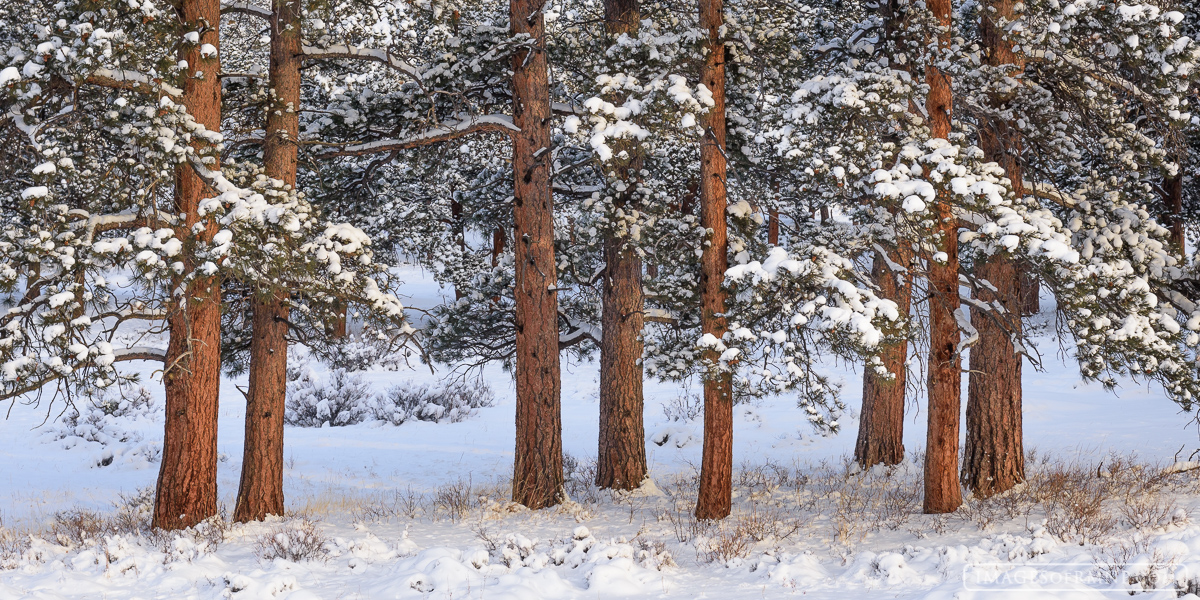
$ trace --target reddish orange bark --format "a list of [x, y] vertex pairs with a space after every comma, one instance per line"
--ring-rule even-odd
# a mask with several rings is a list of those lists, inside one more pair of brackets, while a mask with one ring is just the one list
[[510, 0], [510, 19], [512, 34], [527, 34], [533, 41], [533, 47], [517, 51], [513, 57], [513, 120], [520, 131], [513, 135], [515, 310], [516, 346], [516, 441], [513, 487], [513, 500], [533, 509], [559, 504], [563, 496], [559, 345], [552, 198], [550, 180], [550, 104], [542, 0]]
[[[962, 499], [958, 475], [958, 459], [961, 400], [961, 359], [957, 347], [960, 336], [954, 313], [960, 308], [959, 283], [958, 232], [949, 198], [943, 193], [938, 196], [934, 207], [937, 234], [936, 249], [944, 255], [942, 262], [930, 257], [928, 282], [930, 290], [930, 344], [928, 394], [928, 423], [924, 479], [925, 485], [924, 512], [929, 514], [952, 512], [961, 505]], [[948, 139], [951, 130], [952, 94], [949, 75], [930, 65], [925, 73], [929, 91], [925, 107], [929, 115], [932, 138]], [[952, 0], [928, 0], [927, 5], [942, 28], [935, 40], [940, 48], [949, 48]]]
[[[723, 0], [699, 0], [700, 27], [708, 32], [707, 54], [700, 81], [711, 91], [714, 104], [702, 120], [706, 132], [701, 143], [701, 174], [700, 185], [701, 224], [711, 232], [701, 258], [701, 305], [702, 332], [721, 340], [727, 330], [726, 313], [726, 298], [723, 284], [728, 258], [726, 211], [727, 203], [726, 181], [725, 48], [719, 31], [723, 23]], [[696, 513], [698, 519], [722, 519], [730, 514], [732, 493], [733, 403], [731, 374], [726, 373], [706, 376], [704, 383], [704, 430], [700, 482]], [[716, 363], [720, 353], [708, 348], [704, 354], [705, 362]]]
[[[168, 319], [169, 337], [164, 378], [166, 395], [164, 445], [156, 491], [153, 526], [164, 529], [178, 529], [193, 525], [217, 513], [217, 422], [220, 373], [220, 280], [216, 277], [199, 277], [187, 283]], [[212, 132], [220, 131], [221, 110], [220, 63], [218, 55], [202, 56], [200, 50], [202, 43], [219, 48], [220, 0], [182, 0], [179, 6], [180, 31], [201, 31], [200, 43], [184, 47], [181, 58], [188, 64], [182, 103], [197, 122]], [[175, 210], [185, 218], [175, 234], [182, 239], [193, 237], [193, 226], [203, 221], [197, 212], [200, 201], [215, 194], [186, 163], [176, 169]], [[208, 220], [201, 238], [208, 241], [217, 229]], [[198, 265], [188, 259], [184, 264], [189, 271]]]

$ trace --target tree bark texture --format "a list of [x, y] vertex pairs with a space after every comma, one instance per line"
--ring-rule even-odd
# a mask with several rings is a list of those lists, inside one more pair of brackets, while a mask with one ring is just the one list
[[[243, 464], [234, 517], [237, 522], [261, 520], [267, 515], [284, 515], [283, 470], [287, 355], [286, 324], [289, 311], [286, 301], [287, 290], [257, 290], [252, 302], [252, 333]], [[263, 147], [263, 160], [267, 175], [294, 187], [296, 183], [301, 74], [300, 0], [274, 0], [270, 22], [271, 36], [269, 79], [272, 96], [268, 109]]]
[[559, 355], [552, 196], [550, 182], [550, 128], [551, 120], [542, 0], [510, 0], [511, 33], [531, 36], [532, 46], [513, 54], [513, 119], [520, 131], [513, 135], [515, 298], [516, 359], [516, 441], [513, 486], [513, 500], [535, 510], [560, 503], [563, 491]]
[[[903, 431], [907, 376], [908, 343], [905, 339], [881, 348], [880, 357], [891, 378], [878, 374], [868, 365], [864, 370], [864, 388], [859, 428], [854, 454], [855, 461], [865, 469], [878, 464], [897, 465], [904, 460]], [[879, 288], [880, 297], [896, 301], [900, 315], [908, 315], [911, 307], [911, 278], [909, 273], [893, 273], [887, 261], [908, 267], [910, 262], [908, 253], [895, 252], [888, 259], [878, 254], [874, 258], [872, 268], [873, 280]]]
[[[220, 283], [218, 277], [197, 277], [184, 286], [167, 321], [170, 337], [163, 376], [166, 395], [164, 443], [152, 523], [153, 527], [170, 530], [189, 527], [217, 513], [217, 425], [220, 372]], [[202, 56], [200, 50], [202, 43], [219, 48], [220, 0], [182, 0], [178, 7], [181, 32], [200, 31], [200, 44], [184, 45], [180, 57], [189, 64], [181, 101], [197, 123], [214, 132], [220, 131], [221, 115], [220, 64], [219, 55]], [[175, 234], [181, 239], [193, 238], [192, 227], [203, 221], [197, 212], [200, 201], [215, 194], [188, 164], [176, 167], [175, 208], [185, 221]], [[204, 241], [210, 240], [217, 227], [208, 221], [205, 231], [199, 234]], [[196, 267], [195, 261], [185, 259], [185, 267], [189, 272]]]
[[[701, 161], [700, 198], [701, 224], [711, 232], [701, 258], [701, 303], [702, 332], [721, 340], [727, 331], [725, 291], [722, 286], [728, 261], [728, 247], [726, 218], [727, 198], [726, 188], [725, 47], [719, 31], [723, 23], [723, 0], [699, 0], [700, 27], [708, 32], [707, 54], [700, 80], [711, 92], [715, 103], [703, 119], [705, 134], [701, 143]], [[704, 429], [700, 484], [696, 510], [696, 518], [708, 520], [722, 519], [730, 514], [732, 489], [733, 408], [732, 379], [730, 373], [707, 374], [704, 383]], [[716, 364], [721, 353], [708, 348], [702, 356], [707, 363]]]
[[[971, 321], [980, 338], [970, 352], [965, 446], [960, 483], [979, 497], [988, 497], [1007, 490], [1024, 480], [1024, 456], [1022, 436], [1022, 356], [1017, 354], [1012, 338], [1020, 334], [1023, 305], [1021, 271], [1009, 254], [996, 253], [976, 268], [976, 276], [989, 281], [995, 290], [982, 289], [976, 293], [980, 301], [1002, 307], [1003, 313], [984, 314], [976, 309], [972, 311]], [[1023, 69], [1023, 58], [1005, 38], [1000, 19], [1013, 20], [1015, 0], [989, 0], [982, 14], [981, 30], [988, 63], [994, 66], [1012, 65], [1011, 76], [1018, 76]], [[993, 121], [990, 126], [980, 129], [981, 144], [986, 156], [1004, 168], [1018, 198], [1022, 196], [1021, 138], [1017, 129], [1005, 121]]]
[[[961, 492], [958, 475], [958, 455], [961, 400], [961, 359], [956, 348], [960, 337], [955, 315], [960, 305], [958, 276], [959, 266], [956, 218], [946, 193], [940, 193], [935, 203], [937, 250], [945, 255], [943, 262], [929, 258], [930, 344], [928, 394], [928, 424], [924, 481], [925, 485], [924, 512], [930, 514], [953, 512], [961, 505]], [[926, 103], [932, 138], [948, 139], [951, 127], [952, 94], [949, 76], [932, 65], [925, 71], [929, 92]], [[928, 0], [927, 5], [941, 26], [935, 41], [941, 49], [950, 46], [951, 0]]]
[[1164, 180], [1162, 193], [1164, 203], [1169, 213], [1168, 223], [1170, 234], [1170, 242], [1174, 250], [1183, 258], [1185, 251], [1185, 238], [1182, 215], [1183, 203], [1183, 175], [1182, 170], [1174, 176]]
[[1031, 316], [1040, 313], [1040, 278], [1034, 273], [1027, 269], [1020, 269], [1019, 276], [1020, 280], [1021, 312], [1022, 316]]
[[[643, 369], [641, 362], [643, 351], [642, 333], [644, 322], [644, 307], [642, 261], [634, 248], [627, 246], [623, 237], [609, 236], [604, 240], [605, 270], [602, 286], [602, 336], [600, 353], [599, 432], [596, 484], [602, 488], [629, 490], [638, 488], [647, 475], [644, 425]], [[604, 0], [606, 31], [615, 38], [619, 34], [636, 32], [639, 21], [639, 6], [637, 0]], [[641, 169], [641, 157], [635, 154], [628, 165], [618, 170], [626, 179]], [[617, 202], [625, 207], [631, 194], [627, 192]]]
[[643, 352], [642, 331], [644, 323], [644, 303], [642, 291], [642, 263], [635, 250], [624, 246], [620, 238], [604, 240], [604, 249], [607, 267], [603, 280], [602, 333], [600, 364], [600, 410], [597, 485], [603, 488], [630, 490], [637, 488], [647, 476], [647, 465], [643, 416], [644, 409], [642, 356]]

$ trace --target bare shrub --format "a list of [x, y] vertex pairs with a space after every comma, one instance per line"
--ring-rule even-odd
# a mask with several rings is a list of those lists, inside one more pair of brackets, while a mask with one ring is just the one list
[[1094, 543], [1109, 535], [1117, 524], [1117, 519], [1104, 512], [1104, 503], [1108, 496], [1109, 490], [1104, 480], [1096, 476], [1091, 470], [1077, 465], [1056, 464], [1037, 474], [1030, 482], [1034, 487], [1034, 495], [1042, 504], [1046, 512], [1046, 526], [1048, 531], [1060, 539], [1081, 543]]
[[973, 523], [981, 531], [989, 531], [993, 525], [1002, 515], [1004, 511], [1001, 503], [993, 498], [975, 498], [961, 506], [955, 514], [965, 521]]
[[440, 386], [415, 386], [410, 384], [391, 387], [377, 402], [373, 412], [374, 418], [399, 426], [409, 420], [456, 423], [463, 421], [476, 413], [477, 409], [492, 406], [494, 402], [494, 394], [482, 380], [469, 381], [457, 381]]
[[703, 403], [702, 398], [698, 395], [687, 391], [665, 402], [662, 407], [664, 415], [668, 421], [679, 422], [687, 422], [692, 421], [699, 417], [703, 412]]
[[460, 479], [454, 482], [443, 485], [435, 490], [432, 501], [433, 507], [442, 514], [446, 515], [451, 521], [458, 521], [468, 515], [471, 510], [480, 507], [479, 498], [474, 492], [470, 479]]
[[706, 535], [695, 538], [698, 560], [708, 563], [716, 562], [725, 563], [734, 559], [743, 559], [748, 557], [753, 549], [755, 541], [742, 521], [735, 520], [731, 523], [727, 520], [708, 527]]
[[1131, 527], [1138, 529], [1163, 526], [1171, 523], [1178, 508], [1173, 500], [1148, 491], [1144, 494], [1125, 496], [1119, 510], [1126, 523]]
[[2, 515], [0, 515], [0, 570], [17, 568], [22, 558], [31, 545], [31, 537], [28, 533], [6, 526]]
[[804, 525], [805, 521], [787, 513], [777, 507], [751, 502], [749, 510], [733, 515], [735, 520], [740, 528], [755, 542], [783, 542], [799, 531]]
[[1134, 558], [1150, 550], [1150, 545], [1147, 540], [1139, 538], [1128, 542], [1124, 541], [1118, 543], [1103, 545], [1094, 556], [1093, 560], [1096, 567], [1096, 574], [1105, 582], [1110, 584], [1116, 581], [1125, 569], [1126, 565]]
[[920, 505], [922, 490], [919, 481], [915, 478], [902, 479], [897, 477], [892, 485], [885, 488], [880, 497], [879, 517], [883, 526], [890, 530], [898, 530], [906, 523], [913, 514], [917, 513]]
[[68, 548], [76, 548], [98, 543], [110, 530], [110, 523], [98, 513], [82, 509], [74, 509], [55, 513], [53, 522], [50, 527], [50, 533], [59, 544]]
[[601, 499], [600, 489], [596, 484], [597, 465], [595, 459], [590, 458], [584, 462], [568, 453], [564, 453], [563, 461], [564, 479], [564, 488], [569, 498], [581, 504], [592, 505], [599, 503]]
[[328, 557], [327, 540], [317, 525], [308, 519], [295, 519], [276, 526], [270, 531], [259, 536], [256, 541], [255, 554], [260, 560], [272, 561], [278, 558], [294, 562], [319, 560], [323, 561]]
[[425, 497], [410, 485], [403, 490], [397, 489], [390, 492], [381, 494], [372, 501], [364, 502], [354, 510], [355, 518], [360, 521], [385, 521], [397, 517], [403, 517], [409, 519], [414, 519], [425, 510]]

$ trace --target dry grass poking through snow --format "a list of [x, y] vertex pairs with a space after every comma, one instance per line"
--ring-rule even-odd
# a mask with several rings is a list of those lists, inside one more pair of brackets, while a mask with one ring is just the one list
[[[532, 512], [510, 502], [508, 482], [459, 479], [427, 491], [411, 487], [355, 493], [333, 487], [300, 497], [290, 518], [248, 526], [232, 526], [221, 516], [184, 532], [160, 533], [149, 528], [150, 498], [148, 490], [121, 500], [111, 512], [76, 510], [57, 513], [41, 531], [13, 530], [0, 523], [0, 569], [11, 569], [49, 545], [72, 552], [93, 548], [97, 563], [119, 563], [129, 543], [160, 551], [163, 562], [191, 561], [234, 539], [249, 546], [260, 561], [325, 562], [344, 540], [325, 534], [330, 524], [399, 527], [413, 526], [480, 545], [498, 561], [515, 564], [584, 544], [615, 544], [659, 569], [676, 564], [750, 566], [785, 555], [811, 554], [846, 566], [860, 551], [974, 543], [990, 536], [1051, 537], [1053, 544], [1088, 546], [1100, 579], [1149, 587], [1174, 560], [1146, 541], [1152, 533], [1190, 522], [1186, 507], [1200, 504], [1200, 472], [1141, 461], [1135, 456], [1111, 456], [1092, 462], [1058, 458], [1031, 451], [1027, 457], [1027, 483], [990, 499], [968, 499], [961, 510], [949, 515], [921, 515], [922, 476], [919, 454], [896, 467], [860, 470], [849, 461], [745, 464], [736, 470], [732, 516], [719, 522], [699, 521], [693, 514], [698, 475], [692, 470], [661, 478], [630, 494], [597, 489], [594, 462], [566, 458], [566, 501], [557, 509]], [[1134, 572], [1131, 565], [1147, 560], [1158, 567]], [[564, 534], [584, 524], [583, 533]]]

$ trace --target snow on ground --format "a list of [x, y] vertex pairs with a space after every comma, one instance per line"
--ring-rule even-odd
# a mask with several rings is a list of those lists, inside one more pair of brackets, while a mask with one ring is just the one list
[[[1021, 509], [976, 502], [950, 519], [920, 515], [915, 462], [892, 474], [848, 475], [842, 459], [852, 451], [857, 422], [852, 412], [838, 436], [816, 437], [791, 398], [737, 407], [734, 460], [740, 465], [736, 518], [720, 529], [707, 528], [688, 517], [700, 455], [700, 421], [668, 419], [700, 387], [647, 381], [646, 425], [652, 478], [659, 485], [639, 495], [615, 497], [586, 485], [586, 464], [596, 455], [598, 370], [594, 362], [563, 366], [563, 436], [565, 452], [579, 465], [568, 505], [534, 514], [506, 503], [503, 487], [511, 469], [515, 409], [511, 377], [494, 366], [481, 374], [496, 395], [496, 404], [461, 423], [408, 422], [398, 427], [374, 422], [344, 427], [287, 429], [285, 488], [290, 508], [303, 518], [226, 527], [216, 533], [195, 532], [171, 539], [119, 527], [68, 548], [47, 532], [60, 510], [83, 509], [112, 515], [114, 503], [154, 484], [162, 426], [152, 410], [120, 420], [107, 444], [61, 434], [60, 405], [14, 406], [0, 429], [6, 444], [0, 478], [0, 512], [10, 537], [0, 536], [0, 598], [293, 598], [748, 598], [793, 597], [1098, 598], [1123, 580], [1151, 581], [1153, 564], [1168, 565], [1155, 581], [1200, 582], [1200, 486], [1193, 471], [1161, 477], [1152, 494], [1107, 487], [1106, 509], [1116, 524], [1093, 540], [1064, 531], [1058, 506], [1028, 498]], [[1128, 383], [1114, 395], [1084, 383], [1045, 340], [1045, 371], [1025, 370], [1026, 447], [1054, 460], [1041, 466], [1044, 493], [1059, 463], [1082, 465], [1075, 471], [1102, 474], [1112, 455], [1137, 455], [1141, 462], [1168, 465], [1200, 448], [1195, 425], [1155, 388]], [[228, 380], [221, 389], [219, 481], [222, 501], [232, 507], [241, 464], [245, 380]], [[360, 375], [379, 393], [399, 382], [433, 383], [446, 375], [415, 364], [411, 370], [366, 372]], [[317, 560], [272, 558], [270, 546], [301, 538], [307, 522], [318, 543]], [[440, 292], [427, 276], [406, 270], [406, 304], [428, 307]], [[905, 444], [912, 452], [924, 445], [924, 411], [910, 405]], [[858, 406], [861, 382], [853, 369], [835, 366], [849, 408]], [[41, 536], [22, 556], [4, 555], [14, 530]], [[148, 367], [145, 384], [161, 410], [161, 388]], [[1131, 506], [1154, 515], [1137, 528], [1129, 525]], [[1098, 564], [1119, 575], [1116, 584], [1096, 577]], [[911, 498], [883, 491], [909, 490]]]

